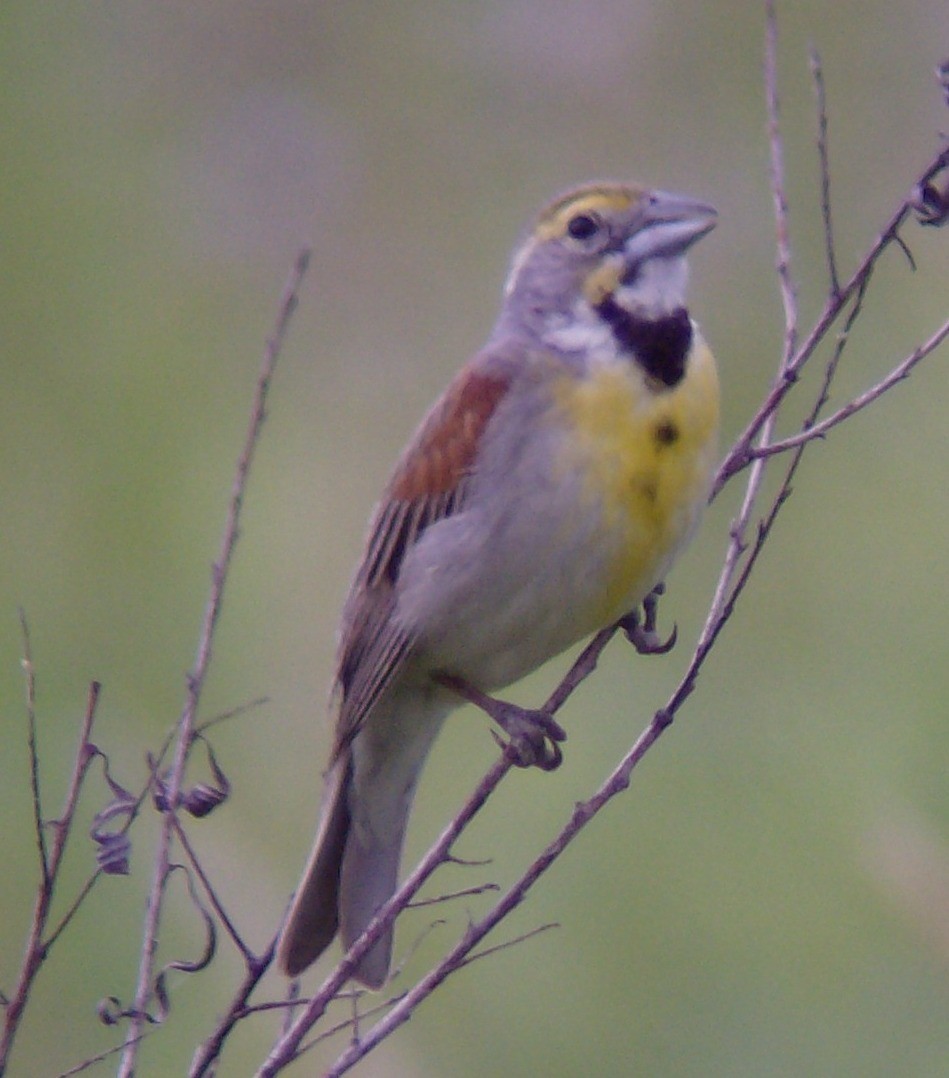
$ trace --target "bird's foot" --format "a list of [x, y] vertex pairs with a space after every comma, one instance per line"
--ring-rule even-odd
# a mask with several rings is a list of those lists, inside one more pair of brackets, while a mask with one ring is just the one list
[[668, 638], [662, 640], [656, 629], [659, 599], [664, 592], [664, 585], [660, 583], [644, 600], [641, 614], [638, 608], [620, 620], [619, 624], [628, 639], [641, 655], [665, 654], [674, 647], [677, 639], [677, 627], [673, 626], [672, 631]]
[[507, 735], [507, 740], [492, 730], [494, 737], [512, 763], [519, 767], [536, 767], [550, 772], [560, 766], [563, 756], [558, 743], [566, 740], [566, 733], [550, 714], [541, 710], [525, 708], [487, 695], [461, 678], [448, 674], [438, 674], [436, 680], [485, 712]]

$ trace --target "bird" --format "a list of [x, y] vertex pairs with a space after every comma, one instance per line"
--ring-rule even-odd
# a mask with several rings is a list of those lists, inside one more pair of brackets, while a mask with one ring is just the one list
[[[370, 520], [365, 547], [341, 615], [333, 699], [336, 724], [315, 843], [281, 933], [277, 960], [287, 976], [299, 976], [339, 935], [347, 950], [395, 890], [410, 807], [424, 761], [447, 716], [469, 696], [497, 692], [638, 607], [660, 582], [695, 531], [708, 495], [717, 449], [719, 385], [716, 361], [686, 307], [687, 251], [717, 224], [715, 208], [694, 198], [632, 183], [597, 182], [569, 190], [543, 208], [513, 254], [497, 321], [485, 344], [457, 373], [400, 456]], [[353, 968], [354, 979], [372, 990], [385, 985], [394, 944], [391, 926]]]

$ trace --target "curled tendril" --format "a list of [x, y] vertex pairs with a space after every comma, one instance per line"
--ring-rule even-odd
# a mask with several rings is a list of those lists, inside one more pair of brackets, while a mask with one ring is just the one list
[[217, 934], [212, 916], [199, 897], [192, 874], [184, 865], [173, 863], [169, 867], [164, 879], [163, 889], [174, 872], [184, 873], [191, 902], [203, 921], [205, 930], [205, 944], [202, 953], [194, 960], [176, 959], [163, 966], [154, 979], [152, 993], [157, 1005], [155, 1013], [124, 1007], [119, 997], [111, 996], [101, 999], [96, 1008], [98, 1018], [104, 1025], [113, 1026], [126, 1019], [140, 1020], [152, 1025], [161, 1025], [167, 1018], [171, 1009], [171, 1000], [167, 985], [168, 974], [172, 972], [191, 974], [197, 973], [208, 967], [216, 952]]
[[154, 984], [154, 994], [159, 1006], [158, 1021], [163, 1022], [170, 1011], [170, 1000], [166, 984], [168, 974], [173, 971], [192, 974], [202, 971], [210, 964], [216, 951], [217, 934], [213, 918], [199, 897], [191, 871], [182, 864], [170, 864], [165, 879], [165, 886], [172, 874], [177, 871], [184, 874], [191, 902], [203, 921], [205, 929], [205, 945], [202, 954], [195, 960], [176, 959], [166, 964], [156, 976]]
[[[103, 774], [114, 798], [94, 816], [90, 829], [90, 836], [97, 847], [96, 856], [97, 865], [100, 870], [111, 875], [128, 875], [131, 843], [128, 833], [128, 828], [138, 809], [139, 800], [111, 777], [108, 757], [96, 745], [89, 743], [86, 748], [90, 755], [100, 758], [103, 763]], [[118, 828], [110, 827], [116, 820], [120, 821]]]
[[940, 190], [933, 181], [915, 187], [910, 203], [916, 213], [919, 223], [925, 226], [941, 227], [949, 223], [949, 181], [945, 182], [944, 189]]
[[96, 1007], [96, 1014], [102, 1024], [108, 1026], [118, 1025], [122, 1020], [132, 1018], [139, 1018], [151, 1024], [156, 1024], [157, 1020], [151, 1015], [146, 1012], [138, 1012], [133, 1009], [124, 1009], [118, 997], [110, 996], [99, 1001]]
[[[195, 818], [201, 818], [207, 815], [227, 799], [231, 790], [230, 782], [218, 763], [210, 744], [204, 736], [196, 733], [194, 741], [200, 740], [206, 747], [208, 762], [213, 778], [213, 783], [201, 782], [179, 793], [178, 804]], [[154, 803], [159, 812], [167, 812], [170, 806], [170, 799], [167, 780], [168, 771], [155, 774], [155, 784]], [[149, 764], [155, 772], [156, 766], [154, 759], [149, 755]]]

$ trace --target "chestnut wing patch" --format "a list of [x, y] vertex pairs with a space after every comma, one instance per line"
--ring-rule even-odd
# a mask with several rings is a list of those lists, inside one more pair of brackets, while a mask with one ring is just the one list
[[474, 373], [468, 368], [462, 370], [431, 412], [399, 462], [372, 523], [366, 553], [344, 611], [339, 650], [337, 679], [341, 697], [336, 737], [337, 755], [347, 746], [380, 696], [390, 685], [406, 661], [414, 641], [409, 631], [395, 620], [395, 586], [404, 557], [428, 526], [457, 512], [464, 504], [469, 478], [484, 429], [509, 386], [509, 378]]
[[429, 525], [456, 512], [464, 501], [466, 482], [478, 449], [480, 438], [497, 405], [508, 389], [509, 379], [473, 373], [467, 368], [459, 374], [429, 415], [397, 466], [374, 521], [362, 574], [365, 585], [371, 587], [383, 580], [395, 583], [405, 553]]

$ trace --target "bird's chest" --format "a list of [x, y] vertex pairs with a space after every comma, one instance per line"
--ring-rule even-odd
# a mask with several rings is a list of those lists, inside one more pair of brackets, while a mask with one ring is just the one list
[[576, 513], [595, 519], [594, 540], [599, 546], [603, 573], [596, 616], [605, 622], [625, 612], [662, 578], [673, 558], [692, 533], [705, 501], [714, 451], [717, 422], [717, 384], [700, 362], [677, 388], [653, 388], [632, 364], [611, 364], [581, 380], [571, 378], [557, 388], [556, 399], [570, 435], [564, 439], [552, 466], [572, 478], [578, 501]]

